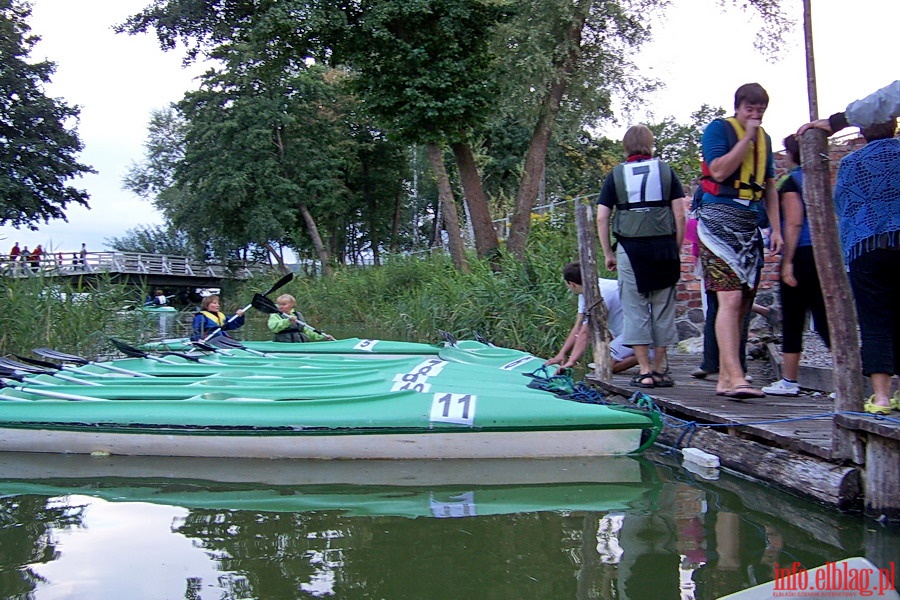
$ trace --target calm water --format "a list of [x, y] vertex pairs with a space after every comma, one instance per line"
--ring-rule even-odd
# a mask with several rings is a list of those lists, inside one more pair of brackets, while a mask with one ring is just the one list
[[[683, 469], [674, 456], [655, 450], [640, 458], [526, 461], [253, 461], [0, 454], [0, 599], [284, 599], [307, 598], [362, 599], [667, 599], [714, 598], [772, 579], [774, 566], [810, 568], [852, 556], [864, 556], [886, 569], [900, 554], [900, 528], [836, 512], [725, 473], [711, 479]], [[182, 315], [144, 316], [150, 336], [183, 335]], [[372, 336], [378, 333], [335, 329], [336, 336]]]
[[252, 461], [0, 454], [0, 598], [69, 599], [281, 599], [304, 598], [392, 599], [529, 598], [627, 598], [632, 599], [713, 598], [772, 578], [773, 566], [799, 562], [805, 569], [851, 556], [866, 556], [881, 567], [900, 555], [900, 534], [896, 529], [790, 498], [767, 487], [721, 474], [718, 479], [704, 479], [680, 468], [672, 457], [655, 452], [641, 458], [531, 461]]

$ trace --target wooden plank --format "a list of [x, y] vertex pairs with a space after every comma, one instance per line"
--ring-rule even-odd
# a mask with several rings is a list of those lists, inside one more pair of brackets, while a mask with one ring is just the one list
[[900, 452], [900, 443], [895, 439], [890, 439], [874, 434], [869, 434], [866, 445], [865, 502], [865, 511], [867, 515], [877, 518], [885, 517], [894, 520], [900, 519], [900, 504], [898, 500], [900, 496], [900, 468], [898, 468], [897, 459]]
[[[833, 402], [826, 396], [770, 397], [739, 402], [715, 395], [716, 382], [714, 377], [701, 380], [690, 377], [700, 357], [689, 355], [671, 355], [669, 369], [677, 383], [674, 387], [641, 390], [651, 396], [664, 412], [675, 417], [700, 423], [735, 426], [716, 428], [729, 431], [733, 435], [827, 460], [831, 457], [833, 419], [779, 421], [832, 413]], [[588, 376], [585, 381], [601, 386], [609, 392], [627, 398], [638, 390], [629, 384], [632, 373], [615, 374], [609, 381], [603, 382]], [[765, 363], [751, 360], [748, 365], [749, 372], [757, 382], [767, 382], [773, 378]]]

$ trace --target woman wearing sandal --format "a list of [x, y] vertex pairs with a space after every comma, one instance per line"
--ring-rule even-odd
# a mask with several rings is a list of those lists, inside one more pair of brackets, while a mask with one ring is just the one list
[[[679, 342], [674, 320], [676, 302], [675, 287], [680, 277], [680, 249], [685, 229], [684, 193], [681, 183], [668, 164], [652, 157], [654, 140], [652, 132], [646, 126], [637, 125], [628, 129], [623, 138], [626, 162], [616, 166], [606, 178], [598, 200], [597, 227], [607, 270], [618, 271], [618, 279], [624, 314], [623, 343], [633, 349], [641, 370], [632, 380], [632, 384], [641, 388], [669, 387], [675, 384], [666, 368], [666, 346]], [[618, 248], [614, 251], [611, 242], [610, 230], [616, 235]], [[650, 354], [651, 345], [654, 349], [652, 360]]]

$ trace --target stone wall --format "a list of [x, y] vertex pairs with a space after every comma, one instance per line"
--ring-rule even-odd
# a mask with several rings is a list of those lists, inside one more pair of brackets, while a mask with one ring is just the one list
[[[682, 276], [677, 286], [676, 298], [678, 303], [676, 310], [676, 323], [680, 341], [702, 336], [705, 319], [703, 307], [703, 293], [700, 277], [695, 273], [697, 259], [692, 255], [692, 245], [686, 242], [681, 248]], [[766, 252], [765, 263], [756, 302], [764, 306], [779, 306], [778, 283], [780, 279], [780, 257]], [[832, 186], [834, 185], [838, 166], [842, 157], [863, 145], [865, 141], [855, 133], [850, 135], [831, 140], [829, 146]], [[784, 150], [775, 153], [776, 179], [778, 179], [787, 171]], [[687, 196], [692, 196], [693, 189]]]

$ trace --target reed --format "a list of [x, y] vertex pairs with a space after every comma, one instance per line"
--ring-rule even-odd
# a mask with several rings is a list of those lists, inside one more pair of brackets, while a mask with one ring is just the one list
[[448, 257], [442, 253], [421, 257], [391, 257], [380, 267], [341, 268], [330, 278], [297, 280], [286, 290], [298, 298], [298, 305], [308, 320], [325, 329], [355, 324], [362, 329], [380, 331], [384, 337], [424, 342], [439, 342], [439, 330], [447, 331], [461, 339], [471, 339], [476, 332], [499, 345], [517, 348], [542, 356], [556, 354], [574, 322], [576, 301], [563, 283], [561, 273], [564, 264], [578, 258], [576, 234], [567, 215], [534, 218], [526, 260], [520, 262], [507, 257], [501, 258], [500, 269], [495, 271], [487, 262], [470, 257], [471, 273], [460, 273], [454, 269]]
[[31, 348], [48, 347], [85, 356], [98, 356], [108, 352], [108, 340], [109, 336], [128, 334], [122, 329], [132, 329], [131, 324], [121, 318], [120, 311], [134, 303], [134, 292], [121, 285], [115, 285], [102, 278], [90, 286], [81, 286], [76, 282], [63, 282], [40, 276], [25, 278], [0, 277], [0, 295], [3, 299], [4, 310], [0, 312], [0, 355], [27, 354]]

